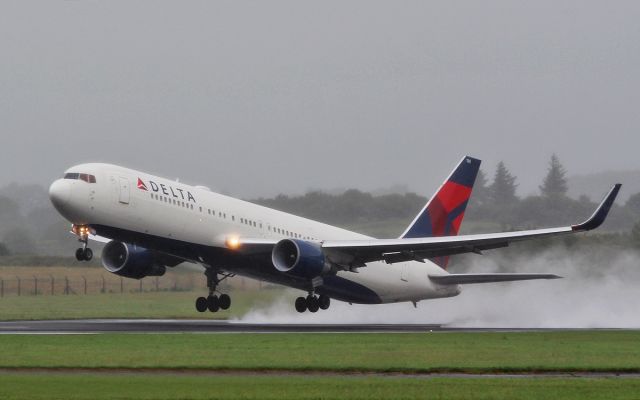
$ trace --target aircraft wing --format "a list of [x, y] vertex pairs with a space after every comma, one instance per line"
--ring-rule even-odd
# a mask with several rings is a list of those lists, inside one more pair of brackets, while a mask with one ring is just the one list
[[399, 239], [343, 240], [329, 240], [322, 243], [323, 252], [332, 262], [351, 268], [363, 267], [369, 262], [382, 260], [391, 263], [414, 260], [419, 261], [429, 258], [472, 252], [479, 253], [483, 250], [505, 247], [513, 242], [580, 232], [595, 229], [603, 223], [619, 191], [621, 184], [615, 184], [589, 219], [580, 224], [563, 227], [498, 233], [455, 236]]
[[[418, 238], [351, 240], [328, 240], [321, 243], [323, 252], [330, 261], [349, 270], [365, 267], [367, 262], [384, 261], [390, 264], [407, 261], [423, 261], [427, 259], [471, 252], [480, 254], [484, 250], [506, 247], [512, 242], [569, 234], [592, 230], [598, 227], [604, 222], [621, 187], [621, 184], [615, 184], [591, 216], [585, 221], [579, 224], [562, 227], [497, 233]], [[531, 279], [554, 279], [559, 277], [547, 274], [480, 274], [460, 275], [450, 274], [445, 276], [431, 276], [430, 279], [445, 284], [495, 282]], [[267, 254], [278, 241], [271, 239], [233, 238], [226, 240], [226, 247], [248, 254]]]
[[563, 277], [554, 274], [516, 273], [480, 273], [478, 274], [453, 274], [429, 275], [430, 280], [436, 283], [445, 285], [462, 284], [486, 283], [499, 282], [503, 282], [540, 279], [559, 279]]

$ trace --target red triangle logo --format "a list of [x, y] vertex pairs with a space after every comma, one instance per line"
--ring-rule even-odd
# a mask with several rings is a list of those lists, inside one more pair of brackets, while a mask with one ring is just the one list
[[146, 186], [143, 181], [139, 178], [138, 177], [137, 187], [142, 190], [148, 191], [147, 187]]

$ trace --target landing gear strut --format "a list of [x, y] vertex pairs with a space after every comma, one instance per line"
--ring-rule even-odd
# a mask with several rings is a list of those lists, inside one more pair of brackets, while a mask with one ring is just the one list
[[72, 230], [78, 237], [78, 241], [82, 243], [82, 247], [77, 249], [75, 254], [77, 261], [90, 261], [93, 256], [93, 251], [88, 247], [88, 241], [89, 227], [84, 225], [73, 225]]
[[212, 268], [207, 268], [205, 271], [205, 275], [207, 279], [207, 286], [209, 290], [209, 295], [206, 297], [197, 297], [195, 304], [196, 310], [199, 312], [204, 312], [208, 310], [211, 312], [216, 312], [220, 310], [227, 310], [231, 304], [231, 299], [229, 295], [225, 294], [220, 294], [220, 296], [215, 295], [216, 289], [219, 283], [225, 279], [235, 275], [229, 274], [222, 274], [221, 280], [218, 276], [218, 271]]
[[312, 292], [306, 297], [298, 297], [295, 302], [295, 308], [300, 314], [308, 310], [313, 313], [317, 312], [320, 309], [325, 310], [329, 308], [330, 304], [330, 298], [325, 295], [315, 296]]

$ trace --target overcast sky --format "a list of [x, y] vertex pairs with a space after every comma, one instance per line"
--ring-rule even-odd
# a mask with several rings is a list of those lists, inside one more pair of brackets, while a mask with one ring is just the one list
[[465, 153], [481, 158], [488, 173], [502, 159], [518, 178], [523, 193], [533, 192], [543, 177], [551, 153], [555, 151], [571, 174], [640, 168], [640, 2], [538, 1], [397, 1], [377, 2], [368, 0], [351, 2], [129, 1], [3, 1], [0, 6], [0, 185], [15, 181], [47, 184], [71, 165], [91, 161], [116, 163], [245, 197], [302, 192], [310, 188], [356, 187], [367, 190], [405, 183], [412, 189], [429, 195]]

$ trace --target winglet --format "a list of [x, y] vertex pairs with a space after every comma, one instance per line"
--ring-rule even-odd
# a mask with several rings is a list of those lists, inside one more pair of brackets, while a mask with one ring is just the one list
[[605, 220], [611, 208], [622, 185], [618, 183], [614, 185], [590, 218], [583, 222], [579, 224], [571, 226], [573, 231], [586, 231], [594, 229], [599, 227]]

